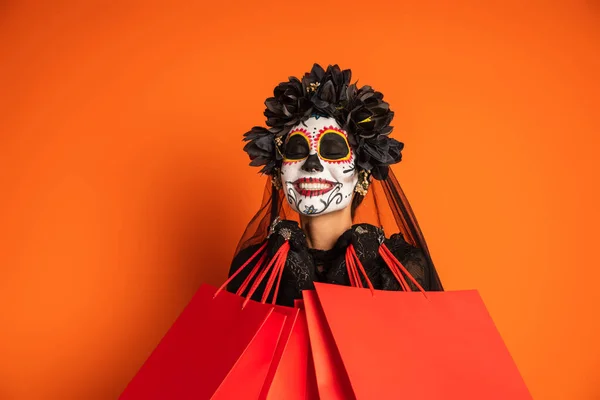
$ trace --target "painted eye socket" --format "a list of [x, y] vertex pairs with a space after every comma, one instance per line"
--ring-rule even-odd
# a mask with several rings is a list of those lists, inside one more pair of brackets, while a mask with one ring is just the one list
[[284, 155], [285, 159], [290, 160], [300, 160], [305, 158], [309, 156], [310, 151], [310, 147], [308, 142], [305, 136], [301, 134], [296, 134], [291, 136], [285, 146]]
[[321, 137], [319, 141], [319, 153], [321, 157], [326, 160], [340, 160], [344, 159], [349, 158], [350, 154], [350, 149], [347, 141], [345, 137], [340, 134], [336, 132], [325, 132]]

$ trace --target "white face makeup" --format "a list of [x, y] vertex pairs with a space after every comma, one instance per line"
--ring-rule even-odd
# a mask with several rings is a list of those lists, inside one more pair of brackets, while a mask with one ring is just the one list
[[355, 168], [355, 156], [348, 142], [346, 133], [333, 118], [313, 116], [303, 123], [299, 124], [292, 128], [283, 147], [284, 157], [281, 170], [282, 186], [288, 201], [292, 209], [301, 214], [309, 216], [316, 216], [343, 209], [350, 205], [353, 197], [354, 189], [358, 181], [358, 174]]

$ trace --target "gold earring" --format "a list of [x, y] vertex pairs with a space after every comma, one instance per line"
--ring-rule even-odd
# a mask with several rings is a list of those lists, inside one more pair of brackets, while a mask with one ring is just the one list
[[282, 154], [281, 148], [283, 144], [283, 140], [282, 137], [278, 136], [274, 138], [275, 148], [276, 150], [282, 158], [284, 157], [283, 152]]
[[[275, 168], [271, 180], [273, 186], [276, 190], [280, 190], [282, 188], [280, 170], [281, 169]], [[282, 137], [278, 136], [274, 138], [275, 148], [279, 155], [283, 158], [284, 156], [280, 148], [281, 148], [283, 144], [283, 141]]]
[[356, 192], [363, 196], [366, 196], [370, 184], [369, 179], [369, 171], [361, 170], [359, 173], [359, 178], [357, 183], [355, 187], [355, 192]]
[[280, 173], [279, 169], [275, 169], [273, 175], [271, 179], [271, 182], [275, 190], [280, 190], [282, 187]]

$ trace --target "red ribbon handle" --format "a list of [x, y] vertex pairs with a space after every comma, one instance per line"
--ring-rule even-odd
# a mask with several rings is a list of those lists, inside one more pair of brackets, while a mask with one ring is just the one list
[[213, 297], [215, 297], [237, 276], [245, 269], [249, 266], [252, 261], [260, 255], [260, 257], [251, 271], [237, 291], [236, 294], [240, 296], [244, 296], [244, 292], [250, 287], [242, 306], [244, 308], [250, 300], [260, 284], [265, 278], [270, 271], [270, 275], [267, 279], [266, 287], [261, 299], [261, 303], [265, 303], [271, 291], [275, 288], [271, 303], [275, 305], [284, 267], [290, 247], [289, 241], [287, 239], [272, 258], [267, 264], [266, 242], [239, 268], [218, 288]]
[[[242, 266], [238, 268], [236, 272], [231, 275], [217, 290], [213, 298], [217, 296], [225, 287], [251, 263], [251, 261], [264, 251], [267, 245], [266, 241]], [[261, 264], [261, 261], [266, 257], [266, 253], [257, 263], [255, 267], [249, 276], [255, 274]], [[247, 284], [246, 280], [244, 283]]]
[[[403, 291], [409, 292], [413, 291], [404, 276], [408, 278], [427, 299], [427, 295], [425, 290], [394, 255], [383, 242], [379, 248], [379, 253], [382, 258], [400, 285]], [[359, 271], [364, 277], [372, 293], [374, 294], [374, 289], [367, 275], [365, 270], [356, 253], [354, 246], [350, 244], [347, 249], [345, 257], [346, 266], [351, 286], [362, 288], [363, 284], [359, 275]]]
[[402, 274], [406, 275], [422, 294], [427, 298], [427, 295], [425, 290], [394, 255], [385, 244], [381, 243], [379, 250], [379, 253], [382, 257], [398, 281], [405, 291], [412, 291], [406, 280]]
[[362, 288], [364, 287], [361, 280], [359, 275], [359, 271], [363, 275], [368, 286], [372, 294], [374, 294], [374, 288], [364, 268], [357, 255], [353, 245], [349, 244], [345, 256], [347, 269], [350, 280], [351, 286]]

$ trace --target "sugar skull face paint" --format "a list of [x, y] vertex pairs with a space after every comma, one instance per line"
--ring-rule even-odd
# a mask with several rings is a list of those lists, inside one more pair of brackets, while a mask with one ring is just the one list
[[346, 133], [333, 118], [313, 116], [303, 123], [299, 124], [292, 128], [283, 147], [283, 161], [281, 171], [281, 181], [287, 199], [292, 209], [299, 213], [310, 216], [319, 215], [343, 209], [351, 204], [355, 186], [358, 181], [358, 175], [354, 164], [355, 156], [348, 142]]

